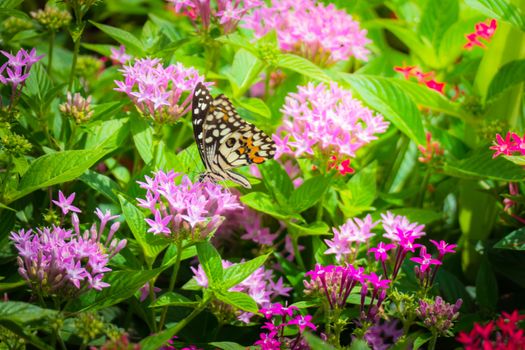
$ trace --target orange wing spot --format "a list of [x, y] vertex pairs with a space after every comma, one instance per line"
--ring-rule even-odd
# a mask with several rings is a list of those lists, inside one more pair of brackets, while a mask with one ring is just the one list
[[263, 163], [266, 160], [262, 157], [261, 157], [255, 156], [257, 157], [252, 158], [252, 161], [257, 164]]
[[243, 147], [239, 148], [238, 150], [240, 154], [244, 154], [245, 152], [245, 148]]

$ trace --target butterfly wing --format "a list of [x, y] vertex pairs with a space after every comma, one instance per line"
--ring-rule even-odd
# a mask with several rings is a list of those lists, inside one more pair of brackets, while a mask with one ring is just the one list
[[204, 126], [206, 121], [206, 117], [213, 101], [213, 98], [204, 84], [198, 83], [194, 90], [192, 102], [192, 120], [194, 136], [201, 159], [208, 170], [209, 168], [208, 160], [206, 157], [204, 138]]
[[[254, 163], [259, 164], [272, 157], [275, 153], [275, 144], [266, 134], [256, 127], [240, 118], [234, 107], [226, 96], [220, 95], [209, 103], [207, 97], [199, 97], [204, 100], [198, 106], [199, 100], [194, 108], [194, 130], [197, 143], [201, 142], [200, 151], [209, 176], [218, 181], [229, 179], [247, 188], [251, 187], [246, 178], [239, 174], [230, 171], [230, 169]], [[205, 87], [201, 83], [201, 87], [197, 86], [195, 94], [206, 89], [205, 93], [194, 96], [194, 100], [200, 96], [211, 96]], [[199, 114], [206, 107], [206, 115]], [[198, 122], [196, 115], [203, 120]]]

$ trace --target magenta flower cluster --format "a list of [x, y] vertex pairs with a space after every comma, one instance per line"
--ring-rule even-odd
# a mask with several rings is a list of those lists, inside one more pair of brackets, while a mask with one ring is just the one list
[[[347, 220], [347, 222], [338, 228], [333, 228], [334, 238], [324, 240], [328, 247], [324, 254], [334, 254], [338, 262], [351, 262], [356, 259], [359, 248], [362, 243], [368, 244], [370, 239], [376, 235], [371, 230], [380, 223], [384, 232], [382, 236], [390, 242], [380, 242], [375, 246], [368, 249], [368, 254], [373, 254], [375, 260], [381, 264], [384, 276], [394, 280], [397, 276], [402, 265], [409, 252], [414, 253], [418, 247], [420, 255], [409, 259], [418, 264], [415, 268], [415, 273], [423, 287], [431, 286], [436, 276], [438, 266], [442, 264], [445, 254], [454, 253], [455, 244], [449, 244], [444, 241], [429, 240], [439, 250], [437, 259], [427, 252], [427, 247], [416, 242], [419, 238], [425, 235], [424, 226], [410, 221], [405, 217], [388, 212], [381, 215], [381, 220], [373, 222], [371, 216], [367, 215], [364, 219], [355, 218]], [[437, 267], [432, 269], [432, 264]], [[386, 266], [391, 266], [390, 270]]]
[[494, 145], [489, 148], [495, 151], [493, 158], [494, 158], [500, 155], [504, 155], [509, 156], [517, 154], [521, 155], [525, 155], [525, 135], [522, 137], [516, 133], [508, 131], [504, 139], [500, 134], [496, 134], [496, 140], [494, 141]]
[[36, 292], [44, 296], [52, 294], [58, 294], [66, 296], [75, 296], [89, 289], [100, 290], [110, 285], [102, 281], [105, 273], [112, 270], [107, 266], [110, 259], [126, 246], [126, 240], [115, 239], [115, 234], [121, 224], [117, 221], [111, 225], [103, 242], [102, 238], [105, 233], [109, 221], [116, 219], [119, 215], [111, 215], [110, 211], [103, 212], [98, 208], [95, 213], [101, 221], [98, 225], [94, 223], [90, 228], [82, 233], [80, 227], [79, 219], [76, 213], [81, 211], [71, 204], [75, 197], [74, 193], [67, 197], [59, 192], [59, 201], [52, 201], [62, 209], [63, 216], [71, 212], [72, 229], [59, 226], [46, 227], [26, 230], [22, 229], [17, 232], [12, 232], [10, 237], [19, 255], [17, 259], [19, 267], [18, 271]]
[[173, 6], [174, 13], [182, 13], [189, 17], [196, 25], [196, 20], [200, 19], [204, 30], [208, 30], [213, 21], [217, 22], [222, 28], [225, 34], [233, 32], [237, 27], [242, 18], [251, 10], [261, 6], [264, 2], [260, 0], [216, 0], [216, 8], [213, 7], [210, 0], [168, 0]]
[[9, 60], [0, 67], [0, 83], [6, 85], [11, 85], [14, 90], [28, 78], [31, 67], [42, 58], [44, 55], [37, 56], [35, 47], [29, 52], [23, 49], [21, 49], [14, 55], [4, 51], [0, 51]]
[[270, 6], [266, 6], [256, 9], [245, 18], [245, 27], [254, 30], [256, 36], [260, 38], [272, 30], [276, 31], [280, 48], [285, 51], [297, 53], [321, 65], [327, 65], [354, 57], [361, 60], [367, 60], [370, 52], [365, 46], [371, 42], [366, 36], [367, 31], [361, 28], [359, 24], [345, 11], [336, 9], [333, 4], [325, 5], [314, 0], [274, 0]]
[[219, 185], [211, 182], [193, 182], [187, 177], [173, 171], [165, 172], [160, 170], [152, 174], [152, 178], [145, 176], [145, 182], [138, 182], [141, 188], [146, 190], [145, 198], [137, 198], [140, 207], [148, 209], [154, 217], [153, 219], [147, 218], [146, 221], [149, 226], [148, 232], [158, 235], [163, 235], [175, 240], [180, 240], [188, 238], [195, 240], [203, 240], [213, 234], [223, 221], [223, 214], [243, 208], [236, 197]]
[[[304, 283], [306, 295], [318, 296], [326, 300], [330, 309], [335, 309], [339, 310], [344, 309], [349, 296], [354, 288], [359, 285], [361, 297], [360, 311], [362, 319], [375, 320], [379, 309], [386, 296], [386, 291], [390, 285], [390, 280], [384, 279], [373, 272], [365, 275], [363, 266], [357, 268], [352, 265], [338, 266], [331, 265], [325, 266], [317, 264], [314, 270], [308, 271], [304, 276], [310, 278], [309, 282], [305, 279]], [[365, 303], [370, 290], [370, 298], [367, 308]]]
[[290, 154], [297, 158], [307, 156], [323, 156], [327, 159], [331, 156], [342, 158], [355, 157], [356, 151], [373, 140], [377, 139], [376, 134], [385, 132], [389, 124], [381, 115], [376, 115], [369, 109], [363, 106], [361, 102], [353, 98], [351, 92], [341, 88], [333, 82], [329, 87], [322, 83], [315, 85], [310, 83], [306, 86], [298, 86], [298, 93], [292, 93], [287, 96], [282, 110], [283, 116], [283, 123], [273, 136], [276, 146], [276, 159], [285, 154]]
[[[273, 271], [262, 267], [260, 267], [244, 280], [229, 290], [231, 291], [247, 293], [259, 306], [264, 307], [270, 304], [273, 299], [279, 296], [288, 296], [292, 288], [285, 286], [281, 276], [275, 283], [274, 280]], [[208, 286], [208, 280], [203, 268], [200, 264], [196, 267], [190, 267], [194, 274], [194, 278], [198, 285], [205, 288]], [[243, 312], [236, 317], [242, 322], [249, 323], [253, 313]], [[235, 264], [226, 260], [222, 260], [222, 265], [225, 269]]]
[[[190, 111], [191, 105], [192, 91], [198, 83], [203, 83], [204, 77], [200, 76], [195, 68], [186, 68], [180, 63], [165, 68], [159, 59], [143, 58], [145, 59], [137, 59], [133, 65], [123, 66], [121, 70], [124, 80], [115, 80], [115, 84], [118, 86], [115, 90], [125, 93], [133, 102], [142, 115], [160, 123], [171, 123], [176, 121]], [[205, 83], [208, 87], [210, 83]]]
[[[279, 303], [275, 303], [259, 310], [265, 317], [268, 320], [262, 328], [266, 330], [259, 335], [260, 339], [253, 344], [259, 346], [261, 350], [294, 349], [292, 350], [306, 349], [310, 349], [302, 335], [305, 330], [316, 331], [318, 327], [312, 321], [312, 315], [303, 315], [298, 313], [298, 308], [294, 306], [284, 306]], [[285, 331], [291, 326], [297, 327], [299, 331], [298, 335], [293, 338], [289, 338], [284, 335], [291, 334]]]

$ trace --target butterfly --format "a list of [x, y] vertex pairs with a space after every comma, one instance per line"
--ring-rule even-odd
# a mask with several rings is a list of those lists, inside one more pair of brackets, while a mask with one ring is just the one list
[[271, 138], [259, 129], [241, 118], [228, 98], [223, 93], [214, 99], [204, 84], [198, 83], [194, 90], [192, 104], [192, 120], [194, 135], [199, 153], [206, 169], [203, 179], [209, 179], [215, 182], [230, 180], [246, 188], [251, 188], [249, 181], [243, 176], [232, 171], [230, 169], [254, 163], [259, 164], [275, 156], [275, 145]]

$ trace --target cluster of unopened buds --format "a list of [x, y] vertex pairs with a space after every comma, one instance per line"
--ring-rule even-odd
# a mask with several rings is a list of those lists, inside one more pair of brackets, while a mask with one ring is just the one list
[[428, 329], [434, 330], [440, 335], [450, 335], [449, 332], [453, 325], [455, 320], [459, 317], [459, 313], [462, 303], [462, 299], [458, 299], [455, 304], [446, 303], [439, 295], [433, 301], [419, 300], [419, 306], [416, 311], [416, 315], [420, 318]]
[[432, 135], [429, 131], [426, 134], [426, 145], [418, 145], [418, 149], [422, 155], [418, 157], [418, 161], [422, 163], [430, 163], [434, 159], [444, 154], [444, 150], [441, 145], [438, 141], [432, 141]]
[[81, 124], [86, 122], [90, 120], [94, 112], [91, 108], [91, 104], [92, 96], [85, 98], [79, 93], [75, 93], [73, 96], [69, 91], [67, 94], [67, 101], [59, 106], [59, 110], [67, 117], [72, 118], [77, 124]]

